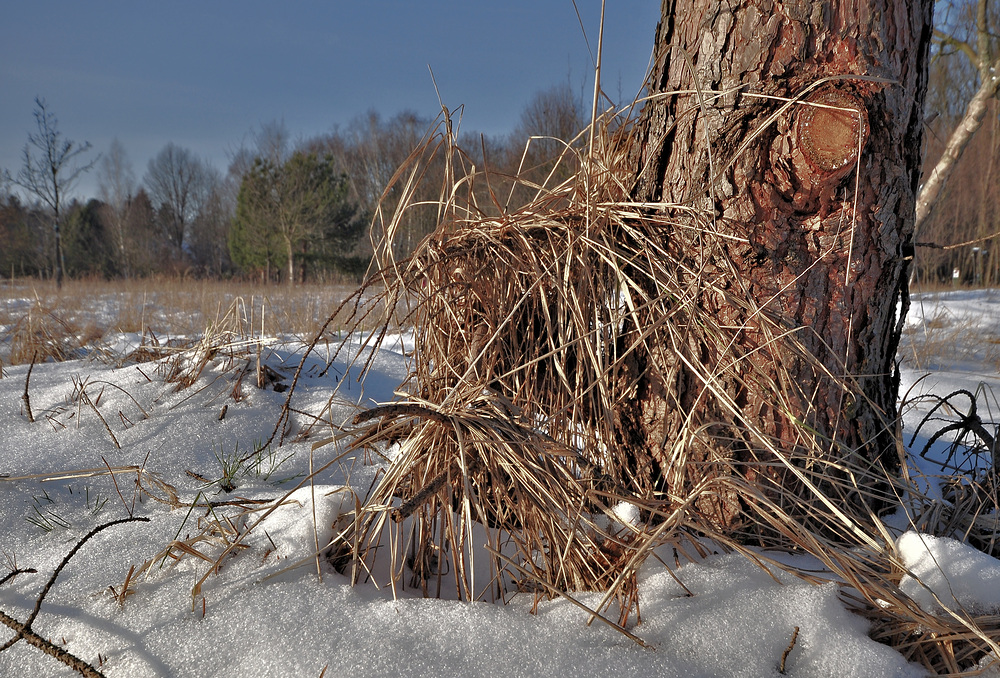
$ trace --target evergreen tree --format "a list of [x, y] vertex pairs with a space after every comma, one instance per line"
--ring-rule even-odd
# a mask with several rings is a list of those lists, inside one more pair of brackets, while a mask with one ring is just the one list
[[324, 266], [334, 265], [348, 253], [363, 230], [357, 207], [348, 200], [349, 183], [346, 174], [337, 171], [332, 155], [297, 152], [281, 165], [270, 159], [257, 158], [243, 178], [237, 200], [236, 217], [230, 233], [230, 254], [234, 263], [244, 269], [269, 271], [271, 267], [285, 267], [287, 281], [291, 284], [300, 279], [307, 265]]
[[104, 277], [110, 277], [116, 274], [117, 270], [113, 260], [113, 246], [105, 229], [101, 213], [104, 204], [94, 198], [84, 204], [74, 201], [69, 208], [64, 227], [64, 253], [67, 276], [75, 277], [98, 275]]

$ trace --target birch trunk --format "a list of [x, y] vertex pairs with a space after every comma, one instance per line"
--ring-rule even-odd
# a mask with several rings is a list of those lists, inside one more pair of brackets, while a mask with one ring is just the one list
[[1000, 60], [987, 70], [979, 88], [966, 109], [964, 116], [950, 136], [940, 159], [931, 172], [919, 193], [916, 210], [916, 223], [915, 230], [919, 232], [921, 226], [930, 216], [941, 192], [946, 184], [958, 160], [975, 133], [979, 129], [992, 101], [996, 96], [1000, 82]]

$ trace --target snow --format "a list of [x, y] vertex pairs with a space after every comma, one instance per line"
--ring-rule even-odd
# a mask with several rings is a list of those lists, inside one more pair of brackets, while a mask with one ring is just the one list
[[[69, 561], [42, 606], [33, 630], [113, 677], [228, 676], [358, 676], [439, 675], [529, 676], [550, 675], [657, 677], [776, 676], [784, 653], [788, 676], [922, 677], [926, 672], [890, 648], [868, 639], [868, 621], [848, 611], [835, 584], [813, 585], [775, 568], [769, 571], [739, 554], [713, 553], [670, 570], [651, 557], [640, 572], [641, 623], [628, 626], [648, 647], [642, 647], [599, 621], [587, 626], [587, 614], [564, 598], [534, 605], [530, 596], [516, 596], [507, 605], [423, 599], [409, 589], [393, 591], [364, 583], [353, 586], [323, 558], [317, 574], [316, 549], [344, 527], [344, 517], [375, 481], [381, 460], [344, 452], [341, 441], [313, 448], [329, 431], [301, 440], [295, 435], [314, 421], [293, 412], [293, 433], [281, 448], [254, 455], [255, 445], [271, 436], [285, 394], [234, 381], [238, 370], [218, 356], [191, 387], [180, 391], [166, 381], [163, 364], [86, 359], [36, 365], [31, 373], [30, 396], [36, 423], [28, 423], [21, 400], [28, 366], [5, 367], [0, 382], [0, 474], [0, 561], [38, 569], [0, 586], [0, 610], [20, 620], [26, 619], [47, 579], [72, 546], [98, 524], [126, 517], [130, 509], [150, 522], [116, 525], [97, 534]], [[940, 611], [930, 592], [946, 604], [983, 612], [1000, 611], [1000, 563], [958, 542], [907, 531], [898, 538], [897, 553], [907, 571], [902, 588], [929, 611]], [[344, 355], [324, 374], [328, 348], [308, 360], [296, 391], [296, 408], [340, 423], [370, 403], [389, 401], [406, 372], [412, 336], [389, 337], [361, 382], [361, 362]], [[920, 361], [937, 367], [929, 379], [911, 360], [904, 372], [904, 391], [944, 394], [961, 387], [987, 394], [1000, 385], [983, 347], [963, 344], [958, 351]], [[993, 293], [965, 293], [923, 298], [923, 307], [991, 333]], [[0, 676], [70, 676], [78, 674], [23, 641], [0, 653]], [[275, 338], [262, 347], [267, 361], [288, 383], [303, 352], [302, 344]], [[177, 538], [214, 561], [238, 530], [254, 527], [213, 574], [210, 563], [190, 553], [179, 560], [163, 557], [164, 547]], [[168, 484], [185, 506], [198, 501], [199, 509], [170, 507], [135, 490], [135, 471], [108, 476], [108, 467], [143, 467], [144, 487], [163, 498]], [[120, 356], [135, 348], [141, 337], [121, 334], [106, 339], [107, 352]], [[620, 504], [611, 517], [625, 529], [641, 520], [636, 506]], [[905, 428], [912, 433], [929, 405], [919, 402], [905, 414]], [[233, 534], [201, 533], [213, 518], [233, 527]], [[601, 593], [577, 593], [579, 602], [596, 607]], [[132, 566], [140, 571], [122, 597], [123, 585]], [[921, 328], [911, 321], [913, 341], [923, 341]], [[900, 534], [907, 529], [905, 516], [895, 517]], [[12, 634], [0, 628], [0, 644]], [[236, 487], [225, 492], [224, 477]]]
[[944, 606], [953, 610], [961, 610], [974, 615], [997, 614], [1000, 610], [1000, 561], [968, 545], [954, 539], [908, 531], [897, 539], [897, 548], [901, 562], [907, 571], [899, 587], [926, 611], [941, 614]]

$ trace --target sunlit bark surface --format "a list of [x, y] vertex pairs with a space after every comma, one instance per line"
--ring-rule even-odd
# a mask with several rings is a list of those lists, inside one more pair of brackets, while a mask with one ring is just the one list
[[[745, 424], [759, 428], [784, 448], [807, 448], [803, 430], [829, 454], [842, 455], [854, 449], [892, 471], [897, 462], [894, 437], [898, 375], [894, 360], [907, 300], [906, 286], [921, 150], [921, 106], [925, 89], [932, 2], [928, 0], [837, 0], [830, 2], [751, 0], [664, 0], [648, 101], [636, 129], [633, 156], [637, 179], [633, 192], [636, 201], [665, 204], [654, 211], [676, 212], [679, 226], [665, 233], [670, 249], [706, 282], [696, 302], [732, 334], [728, 351], [695, 338], [683, 350], [711, 372], [735, 355], [739, 363], [714, 385], [741, 408]], [[715, 429], [716, 441], [681, 439], [694, 420], [710, 432], [723, 413], [696, 373], [678, 360], [674, 371], [639, 379], [631, 403], [621, 411], [622, 435], [635, 441], [637, 459], [648, 453], [658, 462], [661, 488], [677, 492], [713, 471], [712, 460], [745, 461], [754, 454], [730, 442], [741, 435]], [[709, 507], [723, 524], [738, 521], [739, 502], [722, 499]], [[799, 342], [819, 363], [803, 359], [787, 349], [788, 341]], [[640, 375], [649, 356], [635, 355], [632, 370]], [[774, 342], [775, 328], [792, 331], [785, 340]], [[679, 458], [688, 460], [682, 471], [675, 467]]]

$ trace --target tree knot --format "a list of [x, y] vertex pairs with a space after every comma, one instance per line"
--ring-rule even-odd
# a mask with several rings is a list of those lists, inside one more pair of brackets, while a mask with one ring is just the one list
[[865, 104], [853, 95], [839, 90], [826, 89], [812, 95], [798, 109], [795, 126], [795, 139], [810, 169], [825, 181], [841, 179], [858, 160], [868, 138], [868, 119]]

